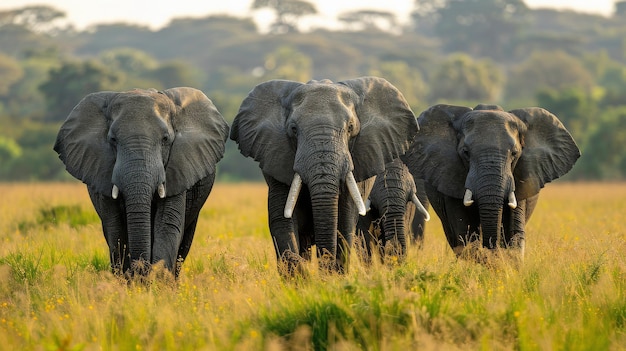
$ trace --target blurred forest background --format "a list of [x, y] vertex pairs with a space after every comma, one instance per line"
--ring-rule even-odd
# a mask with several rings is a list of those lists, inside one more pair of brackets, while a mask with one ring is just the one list
[[[61, 180], [70, 178], [52, 148], [59, 126], [76, 104], [87, 94], [94, 91], [189, 86], [203, 90], [230, 123], [236, 114], [241, 101], [257, 83], [276, 78], [300, 81], [328, 78], [335, 81], [369, 75], [383, 76], [403, 92], [416, 114], [435, 103], [450, 103], [474, 106], [479, 103], [497, 103], [507, 110], [529, 106], [541, 106], [556, 114], [571, 132], [584, 154], [566, 178], [570, 180], [626, 180], [626, 1], [617, 1], [610, 17], [575, 12], [528, 8], [522, 0], [415, 0], [410, 23], [401, 25], [391, 12], [362, 9], [340, 14], [341, 29], [299, 28], [299, 20], [317, 13], [314, 3], [301, 0], [255, 0], [249, 11], [272, 10], [275, 16], [270, 26], [261, 30], [252, 17], [213, 16], [175, 19], [158, 31], [130, 23], [98, 25], [80, 31], [62, 21], [66, 13], [49, 6], [30, 6], [0, 12], [0, 180], [9, 181]], [[218, 179], [231, 181], [263, 179], [255, 162], [240, 155], [234, 143], [228, 140], [226, 157], [218, 164]]]

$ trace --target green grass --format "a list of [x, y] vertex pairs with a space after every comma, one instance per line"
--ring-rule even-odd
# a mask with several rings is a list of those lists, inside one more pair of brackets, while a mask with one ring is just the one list
[[488, 266], [456, 259], [447, 246], [436, 215], [428, 225], [423, 249], [411, 248], [406, 261], [366, 266], [353, 254], [350, 271], [344, 276], [311, 270], [307, 278], [282, 279], [277, 272], [274, 251], [267, 227], [266, 188], [261, 184], [217, 184], [202, 212], [194, 243], [179, 280], [174, 282], [156, 269], [148, 284], [130, 284], [110, 274], [106, 244], [83, 184], [0, 184], [4, 196], [0, 208], [0, 349], [43, 350], [362, 350], [626, 350], [626, 233], [621, 222], [626, 211], [626, 184], [548, 184], [527, 228], [527, 254], [522, 264], [505, 257], [494, 257]]

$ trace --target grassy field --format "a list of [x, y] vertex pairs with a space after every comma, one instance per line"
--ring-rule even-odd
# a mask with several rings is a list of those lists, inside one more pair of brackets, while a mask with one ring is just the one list
[[305, 279], [283, 280], [278, 274], [267, 224], [265, 184], [217, 184], [202, 212], [193, 246], [178, 283], [155, 276], [151, 285], [128, 284], [109, 274], [107, 250], [100, 226], [83, 184], [0, 184], [0, 342], [2, 350], [371, 350], [626, 350], [626, 230], [623, 224], [626, 213], [626, 184], [548, 184], [527, 229], [526, 259], [520, 267], [504, 258], [489, 266], [455, 259], [446, 243], [437, 216], [428, 224], [424, 249], [411, 249], [406, 262], [366, 267], [354, 255], [350, 272], [343, 276], [316, 273]]

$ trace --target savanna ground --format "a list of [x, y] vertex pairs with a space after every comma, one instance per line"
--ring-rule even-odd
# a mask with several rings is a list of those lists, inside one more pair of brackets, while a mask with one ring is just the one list
[[82, 183], [63, 184], [0, 184], [0, 345], [1, 350], [323, 350], [626, 350], [626, 232], [623, 225], [626, 212], [626, 184], [547, 184], [535, 213], [527, 227], [527, 252], [522, 266], [507, 258], [494, 258], [490, 266], [456, 259], [447, 245], [437, 216], [428, 225], [423, 249], [411, 248], [406, 261], [364, 266], [354, 255], [349, 273], [343, 276], [318, 273], [305, 278], [283, 279], [278, 273], [267, 224], [265, 184], [217, 184], [201, 214], [196, 239], [177, 283], [156, 274], [151, 284], [128, 284], [109, 273], [107, 250], [98, 219]]

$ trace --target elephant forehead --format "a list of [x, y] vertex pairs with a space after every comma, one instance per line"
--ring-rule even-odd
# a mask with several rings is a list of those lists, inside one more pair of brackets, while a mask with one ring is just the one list
[[517, 118], [513, 115], [504, 111], [489, 111], [473, 110], [475, 111], [468, 112], [462, 122], [464, 129], [481, 128], [479, 129], [488, 128], [500, 128], [509, 129], [512, 124], [517, 124]]
[[335, 106], [342, 105], [344, 106], [353, 104], [354, 93], [348, 88], [342, 85], [334, 84], [325, 84], [316, 83], [312, 84], [305, 84], [295, 91], [292, 100], [294, 107], [296, 106], [319, 109]]
[[144, 118], [148, 119], [156, 117], [164, 117], [168, 116], [173, 108], [173, 104], [167, 97], [162, 94], [143, 91], [132, 91], [124, 94], [120, 94], [113, 102], [110, 108], [111, 114], [113, 118], [123, 117], [132, 118]]

